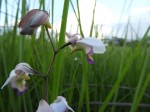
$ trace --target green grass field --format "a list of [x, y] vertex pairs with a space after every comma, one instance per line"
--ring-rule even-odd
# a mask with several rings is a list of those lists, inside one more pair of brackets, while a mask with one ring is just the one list
[[[122, 46], [113, 44], [113, 42], [105, 48], [108, 50], [103, 54], [99, 55], [94, 54], [93, 57], [95, 64], [91, 65], [86, 61], [85, 54], [81, 51], [70, 54], [70, 50], [69, 47], [64, 48], [57, 56], [51, 71], [49, 75], [49, 103], [52, 103], [56, 97], [60, 95], [64, 96], [67, 100], [69, 104], [74, 110], [76, 112], [149, 112], [150, 108], [150, 65], [149, 67], [150, 59], [150, 45], [147, 43], [150, 38], [148, 34], [149, 34], [150, 30], [150, 26], [141, 38], [138, 43], [127, 44], [125, 40]], [[0, 85], [2, 86], [5, 81], [9, 75], [10, 71], [20, 62], [26, 62], [39, 72], [46, 74], [50, 62], [52, 58], [52, 48], [50, 42], [46, 38], [46, 34], [43, 29], [39, 39], [35, 39], [35, 35], [31, 36], [24, 36], [18, 35], [16, 31], [16, 27], [14, 27], [12, 31], [7, 31], [0, 35]], [[0, 112], [35, 112], [37, 109], [40, 100], [45, 97], [45, 82], [42, 78], [32, 75], [30, 80], [27, 81], [28, 91], [21, 95], [17, 96], [15, 91], [10, 86], [6, 86], [3, 90], [0, 90]], [[65, 43], [65, 32], [67, 19], [69, 0], [65, 0], [64, 5], [62, 16], [63, 20], [61, 24], [60, 33], [56, 35], [59, 40], [54, 42], [56, 49]], [[79, 23], [80, 33], [83, 34], [81, 25], [79, 18]], [[25, 12], [24, 5], [22, 5], [23, 15]], [[77, 17], [80, 17], [80, 12], [78, 9]], [[16, 25], [18, 18], [16, 14]], [[41, 8], [43, 4], [42, 0], [41, 1]], [[90, 29], [93, 29], [92, 24]]]

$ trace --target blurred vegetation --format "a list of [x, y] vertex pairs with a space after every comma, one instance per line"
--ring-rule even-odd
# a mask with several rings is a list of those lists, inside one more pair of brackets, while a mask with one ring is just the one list
[[[91, 65], [86, 61], [85, 54], [81, 52], [76, 52], [70, 55], [70, 50], [68, 46], [58, 55], [53, 67], [52, 71], [50, 75], [49, 84], [49, 103], [52, 103], [55, 98], [60, 95], [64, 96], [67, 100], [70, 106], [77, 112], [111, 112], [136, 112], [149, 112], [150, 106], [150, 69], [149, 65], [150, 61], [150, 36], [149, 38], [150, 26], [141, 39], [129, 41], [125, 38], [114, 37], [111, 39], [108, 38], [103, 40], [106, 43], [108, 43], [107, 50], [105, 54], [99, 55], [94, 54], [93, 57], [95, 64]], [[10, 30], [5, 30], [0, 36], [0, 85], [2, 85], [8, 77], [10, 72], [18, 63], [22, 62], [26, 62], [30, 64], [33, 68], [43, 73], [46, 73], [50, 62], [52, 58], [52, 49], [50, 43], [47, 38], [45, 31], [41, 27], [40, 38], [36, 38], [36, 35], [30, 36], [24, 36], [18, 35], [17, 27], [18, 15], [19, 12], [17, 10], [15, 26]], [[12, 90], [11, 86], [7, 86], [2, 90], [0, 92], [0, 112], [35, 112], [41, 99], [44, 98], [44, 80], [40, 78], [33, 75], [29, 81], [27, 81], [28, 91], [20, 96], [16, 96], [16, 91]], [[67, 16], [69, 5], [69, 0], [64, 0], [63, 20], [61, 24], [60, 34], [53, 35], [54, 31], [52, 29], [53, 39], [57, 38], [55, 41], [55, 45], [56, 47], [60, 46], [65, 43], [65, 37], [64, 33], [66, 28]], [[75, 13], [79, 22], [80, 33], [84, 35], [80, 21], [80, 12], [78, 2], [77, 0], [78, 13]], [[26, 6], [26, 0], [22, 0], [22, 17], [27, 10], [25, 4]], [[39, 0], [40, 4], [41, 4], [39, 8], [44, 9], [45, 5], [44, 0]], [[90, 35], [92, 36], [94, 20], [93, 18], [92, 22]], [[52, 0], [52, 8], [55, 2]], [[74, 7], [73, 4], [69, 6]], [[2, 1], [0, 1], [0, 7]], [[18, 3], [18, 9], [19, 7], [19, 1]], [[6, 17], [8, 16], [6, 11]]]

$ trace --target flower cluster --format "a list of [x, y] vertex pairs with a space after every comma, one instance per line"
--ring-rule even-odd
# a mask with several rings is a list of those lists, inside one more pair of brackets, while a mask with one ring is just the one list
[[[86, 54], [87, 61], [91, 64], [94, 64], [94, 60], [93, 60], [92, 56], [94, 53], [101, 54], [105, 52], [106, 50], [106, 46], [101, 40], [94, 37], [84, 37], [84, 38], [79, 34], [71, 34], [66, 32], [66, 35], [68, 39], [68, 43], [67, 43], [61, 47], [56, 50], [55, 50], [52, 42], [50, 38], [50, 40], [53, 47], [54, 55], [55, 56], [60, 50], [69, 45], [71, 49], [71, 52], [74, 52], [80, 50], [84, 51]], [[40, 27], [41, 25], [45, 26], [47, 32], [49, 37], [48, 28], [51, 28], [51, 24], [49, 22], [49, 14], [45, 11], [37, 9], [32, 9], [34, 10], [29, 11], [21, 20], [18, 25], [21, 30], [20, 34], [25, 35], [31, 35], [35, 33], [39, 26]], [[1, 88], [2, 89], [7, 85], [10, 83], [11, 87], [18, 90], [18, 95], [19, 95], [23, 93], [27, 90], [26, 81], [29, 80], [30, 80], [29, 74], [32, 75], [39, 74], [37, 71], [32, 68], [29, 64], [25, 63], [18, 63], [15, 68], [11, 71], [9, 76]], [[49, 105], [46, 101], [42, 99], [39, 103], [39, 104], [38, 108], [36, 112], [65, 112], [68, 110], [72, 110], [70, 111], [74, 112], [72, 108], [68, 106], [68, 104], [65, 98], [61, 96], [58, 96], [56, 100], [53, 103]], [[52, 63], [54, 61], [53, 59]], [[47, 73], [46, 77], [48, 75]]]

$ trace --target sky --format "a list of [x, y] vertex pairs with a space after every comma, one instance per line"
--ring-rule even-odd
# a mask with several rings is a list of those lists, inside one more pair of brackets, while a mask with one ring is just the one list
[[[97, 26], [97, 30], [99, 33], [99, 37], [111, 37], [115, 36], [120, 37], [124, 37], [128, 25], [128, 38], [131, 39], [136, 39], [135, 35], [138, 35], [138, 37], [142, 37], [142, 36], [145, 32], [150, 24], [150, 0], [96, 0], [95, 19], [94, 18], [95, 29]], [[81, 19], [81, 23], [83, 30], [84, 35], [88, 37], [90, 33], [90, 29], [92, 20], [93, 11], [95, 0], [79, 0], [79, 4]], [[61, 20], [64, 0], [54, 0], [54, 21], [53, 25], [54, 29], [59, 29], [61, 24]], [[77, 27], [78, 23], [70, 3], [69, 10], [67, 23], [67, 27], [66, 31], [68, 32], [75, 33], [77, 32]], [[7, 7], [8, 5], [8, 14], [12, 15], [13, 16], [9, 16], [9, 25], [13, 27], [15, 19], [14, 17], [17, 9], [17, 4], [18, 0], [8, 0]], [[39, 0], [27, 0], [27, 6], [29, 10], [37, 8], [39, 8]], [[0, 26], [4, 26], [4, 12], [6, 12], [5, 7], [4, 0], [2, 0], [2, 5], [0, 15]], [[51, 11], [51, 0], [45, 0], [46, 8], [47, 11]], [[77, 12], [76, 0], [72, 0], [73, 3], [76, 11]], [[21, 6], [20, 4], [20, 8], [21, 10]], [[51, 22], [51, 17], [50, 20]]]

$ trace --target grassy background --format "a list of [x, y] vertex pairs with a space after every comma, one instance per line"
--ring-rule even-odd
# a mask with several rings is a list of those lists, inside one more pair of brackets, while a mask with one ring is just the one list
[[[60, 52], [56, 59], [52, 70], [50, 74], [49, 85], [49, 103], [52, 103], [56, 96], [60, 95], [65, 96], [70, 106], [77, 112], [111, 112], [118, 112], [122, 111], [129, 112], [148, 112], [150, 108], [145, 108], [146, 104], [150, 104], [150, 69], [149, 65], [150, 61], [150, 48], [146, 41], [150, 40], [148, 35], [150, 28], [148, 28], [140, 41], [129, 45], [124, 41], [122, 45], [115, 45], [112, 41], [112, 44], [107, 46], [107, 50], [105, 54], [93, 56], [95, 62], [94, 66], [87, 63], [84, 53], [78, 52], [71, 54], [68, 52], [70, 51], [69, 46]], [[0, 36], [0, 85], [3, 85], [11, 70], [14, 69], [15, 65], [21, 62], [26, 62], [30, 64], [33, 68], [43, 73], [46, 73], [50, 62], [52, 57], [52, 49], [50, 44], [47, 40], [45, 31], [42, 28], [39, 39], [35, 39], [35, 35], [31, 36], [23, 36], [17, 35], [17, 24], [19, 11], [17, 11], [16, 16], [16, 21], [13, 29], [9, 31], [8, 30], [1, 35]], [[27, 86], [29, 87], [28, 91], [24, 94], [20, 96], [16, 96], [16, 91], [13, 91], [11, 87], [7, 86], [2, 90], [0, 90], [0, 112], [31, 112], [36, 111], [40, 99], [44, 98], [44, 80], [39, 78], [35, 76], [31, 76], [31, 80], [27, 82]], [[65, 0], [62, 15], [62, 21], [60, 30], [60, 34], [55, 35], [59, 39], [55, 41], [55, 47], [58, 47], [64, 44], [65, 37], [64, 33], [66, 28], [68, 10], [70, 4], [70, 7], [74, 7], [69, 0]], [[76, 15], [79, 22], [79, 30], [82, 35], [84, 34], [80, 20], [80, 9], [77, 1], [77, 12], [73, 11]], [[26, 12], [25, 5], [26, 7], [26, 0], [22, 0], [22, 10], [21, 14], [24, 15]], [[44, 0], [40, 0], [40, 10], [45, 8]], [[91, 22], [91, 30], [90, 35], [92, 36], [93, 29], [94, 19]], [[6, 10], [6, 19], [5, 23], [7, 28], [8, 20], [7, 22], [8, 15]], [[52, 0], [52, 8], [54, 4], [54, 0]], [[126, 34], [123, 38], [127, 38]], [[7, 7], [7, 0], [5, 0], [6, 4]], [[53, 19], [53, 12], [51, 17]], [[1, 6], [2, 0], [1, 0], [0, 5]], [[52, 30], [52, 35], [54, 32]], [[19, 2], [18, 7], [19, 9]]]

